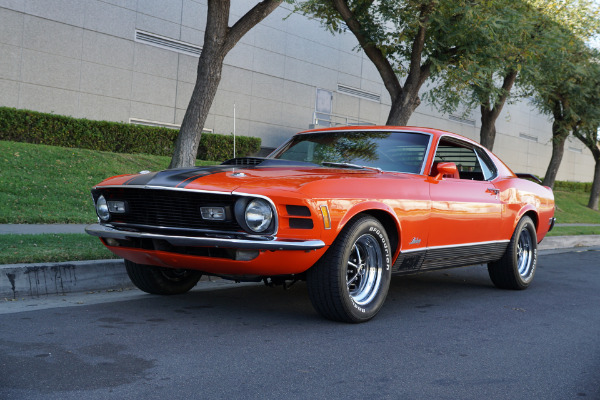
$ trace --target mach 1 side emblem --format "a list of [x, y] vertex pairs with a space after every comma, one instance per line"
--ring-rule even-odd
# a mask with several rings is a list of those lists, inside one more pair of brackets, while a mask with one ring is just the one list
[[413, 237], [412, 241], [408, 244], [411, 245], [416, 244], [420, 244], [421, 240], [420, 238], [414, 237]]

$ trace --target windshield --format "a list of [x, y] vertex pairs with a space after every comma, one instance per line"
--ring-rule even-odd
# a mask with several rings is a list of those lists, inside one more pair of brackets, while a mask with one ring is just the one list
[[329, 166], [352, 167], [364, 166], [377, 168], [387, 171], [393, 171], [420, 174], [430, 138], [428, 134], [409, 132], [366, 131], [354, 131], [348, 132], [336, 131], [298, 134], [271, 156], [272, 158], [307, 162]]

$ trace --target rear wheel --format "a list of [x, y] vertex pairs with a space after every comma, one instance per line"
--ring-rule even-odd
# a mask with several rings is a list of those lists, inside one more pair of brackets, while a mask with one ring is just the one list
[[496, 287], [506, 289], [522, 290], [527, 288], [533, 280], [537, 265], [537, 238], [535, 226], [530, 217], [526, 216], [519, 221], [503, 257], [499, 260], [488, 264], [488, 271], [491, 279]]
[[167, 295], [181, 294], [186, 292], [193, 288], [198, 282], [202, 275], [200, 271], [181, 269], [174, 269], [134, 263], [125, 259], [125, 264], [127, 273], [133, 284], [141, 290], [150, 294]]
[[309, 296], [313, 305], [318, 312], [325, 317], [332, 320], [348, 322], [366, 322], [375, 316], [382, 306], [388, 292], [391, 276], [389, 239], [385, 230], [379, 221], [369, 216], [365, 216], [351, 222], [342, 231], [334, 243], [325, 254], [307, 273], [307, 283]]

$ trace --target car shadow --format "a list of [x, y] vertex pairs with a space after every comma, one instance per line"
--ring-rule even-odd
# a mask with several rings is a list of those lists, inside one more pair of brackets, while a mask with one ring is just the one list
[[[271, 323], [290, 323], [294, 324], [319, 321], [329, 323], [319, 316], [312, 306], [308, 294], [305, 282], [298, 282], [285, 290], [282, 286], [268, 287], [260, 283], [252, 284], [232, 284], [218, 282], [202, 282], [194, 289], [184, 295], [170, 296], [144, 295], [130, 301], [130, 306], [143, 308], [143, 314], [148, 315], [151, 309], [153, 314], [146, 319], [150, 322], [162, 322], [193, 318], [219, 319], [220, 321], [267, 320]], [[408, 310], [429, 308], [433, 304], [442, 304], [449, 307], [454, 303], [462, 303], [466, 301], [476, 301], [478, 296], [488, 296], [490, 291], [494, 289], [485, 269], [480, 266], [430, 272], [407, 276], [393, 276], [387, 298], [381, 313], [393, 317], [405, 317]]]

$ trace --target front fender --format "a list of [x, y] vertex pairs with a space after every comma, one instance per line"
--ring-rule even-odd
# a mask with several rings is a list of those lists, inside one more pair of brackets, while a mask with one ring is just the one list
[[393, 251], [393, 260], [395, 260], [399, 253], [400, 249], [400, 238], [402, 234], [402, 228], [401, 223], [397, 215], [389, 205], [374, 201], [369, 201], [356, 204], [347, 211], [338, 222], [336, 232], [336, 237], [349, 222], [361, 214], [368, 214], [379, 220], [386, 229]]

